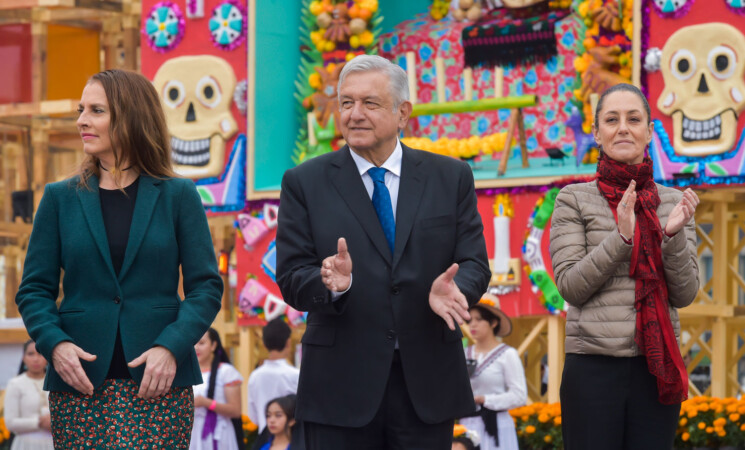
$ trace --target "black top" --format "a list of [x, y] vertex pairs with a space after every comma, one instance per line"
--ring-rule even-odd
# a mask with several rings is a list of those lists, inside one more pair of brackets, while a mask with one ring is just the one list
[[[118, 275], [122, 266], [128, 241], [138, 189], [139, 177], [131, 184], [124, 188], [124, 192], [118, 189], [110, 190], [99, 188], [102, 214], [108, 240], [111, 259], [116, 274]], [[111, 362], [106, 379], [131, 379], [122, 345], [120, 330], [117, 325], [117, 337]]]

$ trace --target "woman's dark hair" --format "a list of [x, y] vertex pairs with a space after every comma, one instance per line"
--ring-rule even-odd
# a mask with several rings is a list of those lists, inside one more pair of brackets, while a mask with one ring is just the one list
[[[89, 79], [88, 84], [96, 82], [101, 84], [105, 92], [109, 106], [110, 114], [109, 136], [114, 149], [116, 176], [127, 167], [121, 167], [123, 160], [127, 160], [129, 165], [153, 177], [160, 178], [177, 177], [172, 168], [171, 156], [170, 135], [159, 96], [152, 83], [144, 76], [132, 71], [113, 69], [97, 73]], [[100, 176], [99, 159], [87, 154], [79, 168], [80, 185], [87, 188], [90, 175]]]
[[23, 358], [27, 349], [30, 344], [34, 343], [34, 341], [30, 339], [24, 343], [22, 357], [19, 369], [18, 374], [19, 375], [27, 371], [27, 368], [24, 363]]
[[501, 326], [501, 319], [496, 315], [486, 308], [480, 306], [477, 304], [473, 306], [472, 305], [471, 310], [476, 309], [480, 312], [482, 319], [488, 321], [490, 325], [496, 322], [497, 325], [492, 329], [495, 336], [498, 334]]
[[276, 403], [280, 407], [287, 418], [286, 426], [285, 431], [287, 431], [291, 428], [289, 423], [295, 418], [296, 396], [297, 395], [292, 394], [285, 396], [276, 398], [268, 402], [265, 409], [265, 416], [268, 412], [268, 410], [271, 405]]
[[[219, 334], [214, 328], [208, 328], [207, 334], [210, 341], [216, 344], [211, 365], [210, 374], [208, 383], [207, 398], [214, 399], [214, 395], [215, 391], [218, 368], [221, 363], [231, 363], [229, 358], [221, 342]], [[232, 418], [231, 421], [233, 425], [239, 449], [244, 449], [244, 438], [243, 427], [241, 418]]]
[[452, 442], [455, 443], [459, 443], [463, 445], [467, 450], [480, 450], [480, 446], [475, 446], [471, 440], [468, 437], [464, 436], [457, 436], [459, 437], [454, 437]]
[[647, 123], [651, 123], [651, 110], [648, 101], [644, 95], [636, 86], [625, 83], [621, 83], [611, 87], [604, 91], [600, 97], [596, 106], [594, 118], [594, 127], [597, 128], [599, 121], [599, 114], [602, 109], [605, 98], [609, 95], [615, 92], [630, 92], [636, 95], [641, 101], [647, 114]]

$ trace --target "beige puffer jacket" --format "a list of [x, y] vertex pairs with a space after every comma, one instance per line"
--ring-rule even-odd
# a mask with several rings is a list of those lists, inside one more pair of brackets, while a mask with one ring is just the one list
[[[568, 304], [565, 349], [566, 353], [597, 354], [624, 357], [638, 356], [640, 352], [634, 341], [636, 321], [635, 300], [635, 280], [629, 277], [630, 259], [633, 246], [625, 243], [617, 230], [617, 224], [607, 201], [594, 182], [568, 185], [557, 196], [552, 221], [550, 237], [550, 252], [558, 290]], [[672, 237], [663, 236], [662, 253], [665, 277], [667, 282], [670, 316], [679, 342], [680, 326], [676, 308], [685, 307], [693, 301], [699, 288], [699, 278], [694, 220]], [[669, 215], [682, 196], [681, 191], [657, 185], [661, 202], [656, 213], [664, 230]]]

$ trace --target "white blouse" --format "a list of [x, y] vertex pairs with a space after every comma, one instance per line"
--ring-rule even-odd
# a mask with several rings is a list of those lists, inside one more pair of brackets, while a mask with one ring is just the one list
[[[515, 349], [505, 344], [501, 344], [485, 354], [477, 354], [473, 346], [466, 350], [467, 357], [473, 357], [477, 362], [476, 370], [479, 374], [471, 377], [471, 385], [474, 396], [485, 396], [484, 407], [494, 411], [503, 411], [525, 405], [527, 398], [527, 391], [525, 375], [518, 353]], [[499, 356], [486, 367], [480, 368], [485, 360], [495, 352], [500, 352]], [[502, 346], [507, 347], [502, 350]]]
[[29, 450], [34, 449], [41, 450], [53, 448], [51, 433], [39, 427], [39, 418], [42, 414], [49, 414], [48, 392], [42, 390], [44, 379], [33, 379], [24, 373], [11, 379], [8, 383], [4, 399], [5, 422], [7, 429], [17, 435], [10, 449], [16, 450], [20, 449]]

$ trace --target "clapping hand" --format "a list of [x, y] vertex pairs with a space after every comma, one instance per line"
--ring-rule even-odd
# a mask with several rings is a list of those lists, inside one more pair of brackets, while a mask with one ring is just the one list
[[432, 311], [444, 319], [450, 329], [455, 331], [455, 322], [461, 324], [470, 319], [467, 300], [455, 283], [454, 278], [457, 273], [459, 267], [457, 263], [454, 263], [443, 273], [435, 279], [432, 285], [429, 296], [429, 303]]
[[682, 229], [690, 220], [693, 216], [700, 199], [692, 189], [689, 188], [684, 191], [683, 196], [679, 203], [673, 209], [669, 216], [665, 231], [668, 236], [672, 236]]
[[337, 245], [337, 254], [325, 258], [322, 263], [321, 274], [322, 280], [325, 286], [333, 292], [343, 292], [347, 290], [351, 282], [352, 262], [351, 256], [348, 251], [345, 238], [339, 238]]
[[56, 345], [52, 352], [52, 363], [56, 372], [57, 372], [65, 383], [82, 393], [88, 395], [92, 395], [94, 390], [93, 386], [82, 367], [80, 359], [88, 361], [94, 361], [96, 356], [86, 352], [76, 345], [69, 341], [65, 341]]
[[618, 229], [622, 236], [630, 240], [633, 240], [635, 229], [635, 223], [636, 219], [634, 211], [634, 207], [637, 199], [637, 195], [635, 189], [636, 185], [636, 181], [632, 180], [629, 185], [617, 207], [617, 211]]

